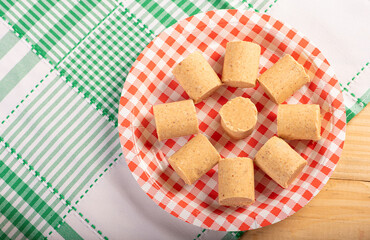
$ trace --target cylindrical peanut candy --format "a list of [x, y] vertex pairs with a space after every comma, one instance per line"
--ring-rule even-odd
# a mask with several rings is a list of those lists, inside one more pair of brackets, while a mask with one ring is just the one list
[[198, 122], [195, 108], [194, 104], [192, 100], [185, 100], [183, 101], [173, 102], [171, 103], [161, 104], [153, 106], [153, 109], [158, 139], [160, 141], [171, 138], [174, 138], [198, 133]]
[[219, 201], [220, 205], [231, 206], [246, 206], [252, 204], [255, 200], [254, 175], [253, 161], [249, 158], [226, 158], [220, 160], [218, 166], [218, 187]]
[[192, 184], [211, 169], [219, 162], [220, 156], [218, 152], [205, 136], [201, 134], [199, 134], [193, 138], [168, 159], [169, 162], [178, 175], [183, 179], [186, 184]]
[[282, 138], [290, 140], [296, 139], [313, 140], [318, 140], [322, 137], [320, 136], [321, 130], [321, 120], [320, 109], [319, 105], [313, 104], [296, 104], [292, 105], [284, 104], [280, 104], [278, 107], [277, 122], [277, 135]]
[[305, 159], [302, 157], [294, 150], [282, 139], [275, 136], [267, 141], [257, 153], [255, 157], [255, 164], [260, 168], [277, 183], [284, 188], [287, 188], [302, 171], [304, 167], [307, 163]]
[[255, 87], [256, 81], [258, 74], [259, 63], [261, 48], [259, 45], [251, 42], [241, 41], [237, 41], [233, 42], [228, 42], [226, 46], [226, 51], [224, 61], [223, 69], [222, 82], [228, 86], [244, 88], [248, 88]]
[[260, 76], [258, 80], [261, 85], [266, 93], [274, 102], [279, 104], [283, 102], [310, 80], [309, 76], [306, 73], [304, 67], [295, 61], [293, 57], [289, 55], [286, 55], [277, 61], [271, 68], [267, 70]]
[[210, 96], [213, 92], [217, 90], [222, 84], [219, 78], [215, 72], [207, 61], [200, 52], [196, 51], [188, 56], [173, 69], [173, 73], [175, 77], [179, 82], [189, 96], [189, 97], [193, 99], [195, 103], [198, 103]]
[[257, 110], [255, 106], [251, 100], [247, 98], [242, 97], [238, 97], [229, 101], [222, 106], [219, 113], [221, 117], [221, 125], [225, 132], [231, 137], [235, 139], [242, 139], [248, 136], [252, 133], [257, 122]]

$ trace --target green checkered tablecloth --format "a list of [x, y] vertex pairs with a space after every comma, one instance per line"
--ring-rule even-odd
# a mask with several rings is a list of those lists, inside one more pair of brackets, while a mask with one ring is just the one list
[[[288, 22], [314, 36], [318, 30], [310, 27], [306, 20], [289, 14], [295, 6], [299, 13], [299, 1], [255, 0], [206, 0], [192, 1], [182, 0], [136, 1], [92, 0], [86, 1], [68, 0], [64, 1], [2, 0], [0, 4], [0, 109], [0, 239], [39, 239], [43, 238], [58, 239], [87, 239], [116, 238], [144, 234], [139, 231], [143, 226], [129, 224], [132, 220], [119, 210], [121, 206], [108, 203], [112, 210], [120, 212], [122, 219], [109, 221], [110, 215], [108, 208], [96, 214], [99, 208], [98, 196], [107, 195], [97, 185], [105, 186], [117, 184], [111, 178], [105, 179], [109, 172], [124, 163], [117, 132], [117, 115], [120, 95], [125, 79], [132, 64], [143, 49], [156, 35], [179, 20], [198, 13], [216, 9], [236, 8], [271, 14]], [[317, 37], [316, 44], [333, 62], [344, 91], [348, 121], [369, 102], [370, 94], [368, 77], [370, 76], [368, 55], [362, 55], [363, 51], [369, 54], [369, 48], [353, 53], [347, 60], [343, 60], [328, 43]], [[174, 223], [186, 239], [220, 238], [226, 233], [213, 233], [179, 221]], [[157, 226], [153, 220], [150, 227], [154, 239], [171, 239], [171, 233]], [[363, 0], [355, 6], [362, 16], [361, 8], [369, 10], [367, 1]], [[315, 0], [310, 7], [320, 4], [329, 9], [331, 3], [319, 3]], [[126, 187], [141, 190], [133, 180]], [[230, 233], [224, 237], [231, 240], [241, 233]], [[125, 221], [126, 229], [112, 226], [120, 226], [119, 221]], [[347, 44], [350, 40], [347, 32], [345, 40], [340, 46]], [[336, 25], [328, 20], [327, 25], [327, 30]], [[170, 222], [174, 221], [172, 216], [162, 215]], [[327, 39], [342, 35], [332, 33]], [[322, 45], [328, 46], [329, 51], [322, 50]], [[130, 172], [126, 171], [127, 178], [131, 179]]]

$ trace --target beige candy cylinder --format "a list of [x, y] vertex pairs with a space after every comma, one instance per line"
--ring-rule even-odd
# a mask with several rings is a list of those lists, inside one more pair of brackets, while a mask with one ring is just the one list
[[304, 167], [307, 163], [305, 159], [302, 157], [294, 150], [282, 139], [275, 136], [267, 141], [257, 153], [255, 157], [255, 164], [263, 171], [282, 187], [287, 188], [302, 171]]
[[156, 126], [157, 133], [159, 141], [165, 140], [171, 138], [173, 138], [190, 135], [198, 133], [198, 122], [195, 108], [194, 104], [192, 100], [186, 100], [182, 101], [174, 102], [171, 103], [161, 104], [153, 106], [153, 109]]
[[173, 74], [180, 84], [184, 89], [189, 96], [189, 97], [193, 99], [196, 104], [207, 98], [222, 85], [221, 81], [215, 72], [207, 61], [200, 52], [196, 51], [186, 57], [183, 61], [176, 65], [173, 70]]
[[313, 104], [296, 104], [292, 105], [284, 104], [280, 104], [278, 107], [277, 122], [277, 135], [282, 138], [290, 140], [296, 139], [311, 140], [319, 140], [321, 137], [321, 120], [320, 109], [319, 105]]
[[252, 204], [255, 200], [254, 175], [253, 161], [249, 158], [227, 158], [219, 160], [218, 171], [218, 189], [219, 201], [220, 205], [231, 206], [246, 206]]
[[291, 96], [299, 89], [308, 82], [311, 81], [309, 77], [306, 73], [304, 67], [295, 61], [293, 57], [289, 55], [286, 55], [277, 61], [272, 67], [267, 70], [260, 76], [258, 80], [261, 85], [266, 93], [274, 102], [279, 104], [283, 102]]
[[199, 134], [188, 142], [168, 159], [169, 162], [178, 175], [183, 179], [186, 184], [192, 184], [196, 181], [211, 169], [219, 162], [220, 156], [217, 151], [207, 138], [203, 134]]
[[257, 110], [255, 106], [251, 100], [247, 98], [242, 97], [238, 97], [229, 101], [221, 107], [219, 114], [221, 118], [221, 125], [224, 130], [231, 138], [238, 139], [242, 139], [248, 136], [252, 133], [257, 122]]
[[241, 41], [237, 41], [233, 42], [228, 42], [226, 46], [226, 50], [223, 67], [222, 82], [228, 86], [244, 88], [248, 88], [255, 87], [257, 77], [258, 77], [259, 60], [260, 60], [261, 47], [257, 44], [251, 42]]

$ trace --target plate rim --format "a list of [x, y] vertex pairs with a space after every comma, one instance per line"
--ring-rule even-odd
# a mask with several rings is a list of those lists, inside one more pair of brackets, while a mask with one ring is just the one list
[[[342, 114], [340, 118], [336, 117], [337, 119], [342, 120], [344, 119], [344, 126], [339, 130], [344, 133], [343, 139], [338, 147], [339, 154], [335, 154], [340, 156], [342, 152], [345, 136], [346, 123], [345, 118], [345, 111], [343, 93], [339, 87], [339, 83], [331, 66], [325, 57], [312, 41], [308, 39], [305, 35], [289, 25], [267, 14], [257, 13], [253, 11], [249, 10], [225, 9], [220, 10], [215, 10], [199, 13], [181, 20], [167, 28], [150, 41], [148, 45], [143, 49], [133, 64], [127, 76], [127, 79], [130, 75], [137, 62], [139, 62], [145, 50], [157, 39], [164, 33], [175, 28], [184, 22], [189, 23], [192, 18], [197, 17], [201, 19], [205, 16], [211, 14], [218, 12], [238, 12], [244, 15], [249, 14], [249, 18], [254, 15], [258, 15], [262, 18], [268, 18], [267, 22], [271, 19], [285, 26], [294, 32], [302, 38], [307, 40], [308, 42], [319, 53], [314, 57], [321, 57], [324, 62], [328, 65], [327, 71], [331, 71], [333, 72], [331, 76], [335, 81], [335, 88], [340, 92], [336, 98], [340, 97], [340, 106], [333, 110], [342, 110]], [[133, 156], [129, 156], [133, 159], [128, 159], [127, 155], [130, 155], [131, 151], [127, 150], [124, 146], [126, 142], [123, 141], [123, 136], [120, 130], [119, 131], [120, 142], [125, 158], [125, 160], [134, 178], [144, 192], [159, 206], [167, 212], [176, 217], [188, 223], [204, 228], [215, 230], [221, 230], [209, 227], [202, 222], [200, 225], [193, 223], [196, 217], [192, 216], [192, 222], [185, 219], [179, 214], [175, 215], [167, 209], [161, 206], [159, 201], [147, 191], [142, 188], [145, 183], [141, 183], [139, 178], [136, 177], [130, 167], [130, 162], [134, 159], [140, 157], [138, 153]], [[311, 198], [302, 206], [286, 215], [286, 217], [266, 225], [271, 225], [287, 218], [309, 203], [321, 190], [326, 184], [334, 171], [337, 164], [337, 160], [334, 165], [334, 166], [328, 174], [326, 178], [313, 194]], [[118, 115], [118, 128], [120, 129], [124, 120], [120, 113], [124, 105], [125, 104], [121, 104], [121, 100], [125, 98], [123, 94], [127, 85], [125, 81], [121, 94]], [[238, 231], [256, 229], [264, 226], [260, 225], [255, 228], [239, 228]], [[172, 199], [165, 195], [166, 202], [170, 202]], [[129, 140], [135, 134], [131, 131], [132, 134], [125, 139]], [[132, 124], [132, 118], [128, 121]], [[148, 175], [148, 180], [152, 179]], [[226, 229], [222, 231], [231, 231]], [[155, 187], [160, 190], [159, 186]], [[151, 184], [156, 185], [152, 181]], [[331, 113], [334, 117], [334, 112]]]

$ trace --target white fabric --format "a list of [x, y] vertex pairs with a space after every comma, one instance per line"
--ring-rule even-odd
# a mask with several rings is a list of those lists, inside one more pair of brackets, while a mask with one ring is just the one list
[[[369, 42], [370, 34], [370, 2], [365, 0], [344, 1], [330, 0], [323, 1], [317, 0], [313, 0], [308, 2], [303, 0], [284, 0], [279, 2], [274, 6], [268, 14], [292, 26], [300, 31], [318, 47], [322, 52], [334, 69], [339, 82], [344, 86], [364, 67], [366, 63], [370, 61], [370, 46]], [[351, 87], [350, 89], [358, 99], [370, 88], [370, 79], [362, 77], [355, 82], [356, 88]], [[351, 108], [355, 102], [353, 98], [349, 93], [344, 94], [346, 107]]]

